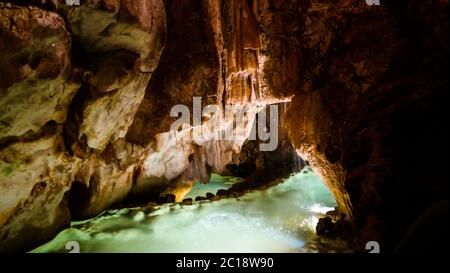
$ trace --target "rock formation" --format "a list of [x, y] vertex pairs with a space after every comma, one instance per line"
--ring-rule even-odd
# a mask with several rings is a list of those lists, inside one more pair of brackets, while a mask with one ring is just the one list
[[[80, 195], [80, 184], [89, 190], [89, 195], [82, 199], [86, 203], [73, 205], [72, 217], [91, 216], [126, 196], [132, 185], [133, 169], [124, 162], [134, 153], [129, 149], [124, 151], [123, 139], [144, 96], [147, 84], [157, 66], [165, 41], [166, 26], [163, 1], [85, 1], [80, 7], [68, 6], [53, 0], [58, 5], [50, 7], [49, 11], [42, 9], [47, 7], [21, 6], [1, 3], [0, 9], [2, 49], [0, 91], [1, 95], [1, 156], [2, 174], [0, 181], [2, 195], [0, 236], [2, 241], [1, 249], [19, 249], [32, 243], [49, 239], [59, 229], [69, 223], [70, 217], [68, 199], [65, 195], [71, 188], [73, 181], [77, 183], [75, 195]], [[102, 154], [109, 144], [119, 148], [113, 158]], [[29, 234], [38, 232], [42, 235], [30, 238]]]
[[[448, 199], [448, 175], [443, 171], [449, 159], [439, 151], [449, 149], [444, 139], [448, 138], [448, 129], [444, 126], [448, 110], [444, 103], [448, 98], [448, 18], [446, 12], [448, 1], [397, 1], [379, 6], [349, 5], [351, 1], [340, 1], [334, 5], [315, 3], [320, 1], [310, 1], [310, 5], [302, 12], [307, 33], [300, 42], [303, 54], [301, 90], [294, 98], [288, 113], [288, 125], [291, 137], [301, 156], [310, 163], [331, 189], [340, 205], [341, 212], [351, 219], [359, 248], [362, 249], [367, 241], [379, 241], [386, 251], [392, 250], [404, 234], [405, 227], [411, 224], [420, 213], [435, 202]], [[433, 175], [423, 170], [424, 166], [433, 166]]]
[[[244, 0], [80, 0], [81, 6], [69, 6], [62, 0], [0, 1], [0, 169], [0, 251], [25, 250], [49, 239], [73, 219], [83, 219], [97, 215], [110, 206], [129, 199], [155, 199], [170, 196], [180, 201], [196, 179], [206, 183], [211, 173], [240, 172], [235, 162], [245, 162], [253, 172], [265, 169], [262, 163], [278, 165], [291, 153], [291, 141], [300, 156], [321, 176], [338, 201], [340, 215], [351, 222], [359, 250], [368, 240], [378, 240], [389, 250], [393, 250], [405, 230], [421, 212], [447, 196], [446, 154], [448, 133], [445, 127], [448, 80], [448, 1], [428, 0], [385, 1], [379, 6], [370, 6], [361, 0], [320, 1]], [[169, 131], [176, 118], [170, 115], [173, 105], [186, 105], [192, 114], [194, 97], [201, 97], [203, 105], [215, 105], [223, 114], [225, 105], [239, 105], [257, 113], [264, 105], [290, 101], [283, 124], [282, 149], [265, 161], [267, 154], [255, 153], [254, 143], [246, 141], [249, 132], [236, 132], [241, 138], [237, 140], [179, 140], [179, 135], [192, 136], [195, 125], [176, 131]], [[204, 116], [199, 125], [203, 131], [209, 129], [208, 118]], [[217, 121], [226, 128], [235, 122], [224, 117]], [[251, 115], [241, 119], [249, 128], [253, 121]]]

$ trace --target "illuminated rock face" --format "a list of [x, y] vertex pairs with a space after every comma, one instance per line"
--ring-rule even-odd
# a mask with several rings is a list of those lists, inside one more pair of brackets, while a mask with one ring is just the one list
[[44, 241], [50, 239], [53, 233], [66, 226], [71, 217], [63, 195], [70, 189], [73, 180], [80, 167], [80, 159], [70, 157], [61, 152], [63, 144], [60, 136], [57, 132], [55, 135], [45, 135], [38, 139], [30, 142], [17, 142], [1, 150], [0, 155], [0, 189], [2, 196], [0, 203], [1, 212], [0, 217], [0, 235], [2, 239], [2, 250], [14, 249], [19, 245], [26, 245], [34, 241]]
[[[261, 41], [257, 15], [265, 6], [240, 0], [228, 1], [224, 7], [217, 1], [194, 2], [190, 1], [103, 1], [82, 1], [81, 6], [66, 6], [64, 1], [32, 1], [37, 7], [22, 7], [2, 3], [1, 10], [3, 29], [2, 41], [18, 35], [18, 40], [4, 45], [1, 67], [2, 71], [1, 86], [2, 123], [0, 141], [5, 171], [1, 186], [8, 188], [9, 181], [16, 181], [21, 198], [8, 196], [9, 204], [0, 207], [3, 223], [1, 231], [3, 249], [19, 249], [34, 241], [30, 238], [19, 240], [20, 229], [28, 224], [29, 230], [39, 230], [47, 236], [36, 238], [36, 242], [44, 240], [69, 221], [68, 206], [72, 217], [77, 219], [95, 216], [106, 208], [129, 197], [175, 193], [181, 198], [188, 190], [194, 179], [207, 183], [212, 170], [221, 173], [239, 152], [247, 136], [242, 134], [238, 140], [189, 141], [178, 144], [170, 141], [169, 125], [175, 120], [169, 116], [170, 108], [176, 104], [192, 105], [193, 96], [201, 96], [205, 104], [214, 104], [221, 107], [230, 103], [254, 106], [286, 99], [285, 95], [273, 95], [262, 83], [261, 69], [266, 59], [260, 51], [264, 46]], [[39, 169], [15, 168], [17, 161], [6, 152], [11, 146], [38, 145], [44, 136], [56, 138], [59, 144], [45, 148], [52, 156], [65, 158], [74, 165], [54, 191], [57, 195], [48, 206], [53, 216], [44, 221], [30, 216], [39, 213], [28, 208], [23, 200], [31, 204], [38, 201], [29, 188], [42, 182]], [[25, 187], [20, 180], [28, 171], [36, 173]], [[35, 154], [30, 150], [29, 160], [45, 160], [44, 155]], [[10, 26], [11, 22], [26, 24], [18, 26], [19, 34]], [[48, 180], [57, 183], [53, 178], [62, 176], [56, 170]], [[68, 163], [56, 169], [63, 171], [72, 164]], [[27, 21], [30, 14], [37, 17], [36, 21]], [[247, 127], [253, 121], [246, 118]], [[56, 160], [50, 157], [49, 166]], [[12, 167], [15, 175], [9, 176]]]
[[[0, 57], [0, 161], [2, 173], [0, 179], [2, 202], [0, 206], [0, 250], [16, 250], [49, 238], [62, 227], [68, 224], [71, 217], [68, 206], [72, 208], [72, 217], [81, 217], [95, 215], [107, 207], [125, 198], [132, 185], [135, 166], [130, 164], [142, 149], [125, 143], [123, 139], [145, 94], [147, 84], [157, 66], [165, 42], [166, 30], [165, 12], [162, 1], [84, 1], [79, 7], [68, 7], [61, 1], [52, 1], [56, 6], [43, 3], [42, 7], [54, 11], [48, 11], [35, 7], [22, 7], [0, 3], [0, 33], [2, 57]], [[74, 199], [69, 199], [67, 194], [75, 180], [78, 190], [72, 195], [86, 197], [81, 204], [72, 204]], [[40, 236], [30, 237], [30, 233], [40, 233]], [[90, 195], [84, 196], [83, 185]]]
[[48, 240], [57, 231], [67, 224], [71, 216], [63, 200], [64, 193], [68, 191], [79, 166], [79, 159], [70, 157], [63, 153], [64, 145], [61, 135], [61, 125], [66, 119], [69, 104], [78, 89], [79, 85], [70, 79], [70, 59], [71, 39], [62, 19], [59, 15], [36, 8], [7, 7], [0, 4], [0, 49], [2, 53], [0, 59], [0, 197], [0, 249], [14, 249], [33, 241]]
[[[129, 198], [174, 193], [180, 199], [196, 179], [207, 183], [211, 171], [222, 172], [229, 163], [248, 160], [253, 157], [240, 154], [242, 146], [247, 153], [249, 144], [242, 141], [171, 142], [169, 129], [174, 119], [169, 114], [171, 107], [177, 104], [192, 105], [193, 96], [202, 97], [204, 104], [223, 106], [230, 103], [251, 106], [293, 99], [284, 122], [297, 152], [314, 168], [334, 194], [341, 212], [351, 219], [358, 238], [393, 242], [420, 211], [439, 199], [432, 190], [422, 189], [420, 181], [430, 180], [423, 174], [411, 175], [410, 169], [418, 169], [418, 161], [437, 158], [436, 169], [445, 169], [445, 160], [434, 152], [440, 150], [446, 135], [439, 127], [443, 118], [438, 114], [446, 97], [448, 62], [448, 18], [441, 14], [443, 1], [407, 1], [411, 8], [403, 8], [402, 3], [368, 6], [361, 0], [317, 1], [230, 0], [226, 1], [147, 0], [86, 0], [79, 6], [68, 7], [62, 0], [40, 1], [29, 1], [36, 7], [18, 7], [25, 1], [1, 1], [0, 6], [0, 188], [0, 250], [19, 250], [48, 238], [69, 221], [70, 217], [79, 219], [96, 215], [108, 207]], [[446, 194], [436, 173], [431, 188]], [[39, 230], [43, 238], [28, 238], [21, 235]], [[261, 155], [255, 154], [255, 169], [261, 170]], [[410, 24], [418, 27], [417, 35], [407, 30]]]

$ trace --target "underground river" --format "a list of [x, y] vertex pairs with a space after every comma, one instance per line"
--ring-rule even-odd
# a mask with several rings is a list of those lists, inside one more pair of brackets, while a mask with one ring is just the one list
[[[51, 241], [33, 250], [32, 252], [66, 252], [66, 242], [75, 241], [80, 245], [80, 252], [145, 252], [150, 253], [163, 252], [290, 252], [346, 252], [344, 242], [325, 242], [315, 235], [315, 227], [319, 217], [336, 206], [334, 198], [318, 177], [307, 167], [302, 171], [292, 175], [282, 183], [263, 191], [254, 191], [237, 198], [229, 198], [216, 201], [204, 201], [196, 202], [192, 205], [167, 204], [154, 208], [140, 207], [106, 211], [94, 219], [71, 223], [71, 227], [62, 231]], [[211, 183], [205, 185], [197, 184], [187, 197], [193, 198], [228, 187], [239, 179], [212, 175]]]

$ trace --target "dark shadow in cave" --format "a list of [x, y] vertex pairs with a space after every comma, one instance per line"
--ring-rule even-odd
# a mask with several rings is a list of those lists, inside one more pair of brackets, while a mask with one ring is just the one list
[[71, 189], [68, 193], [69, 198], [69, 202], [68, 204], [71, 215], [71, 219], [74, 220], [79, 220], [83, 219], [82, 212], [89, 203], [90, 199], [90, 192], [86, 185], [81, 182], [77, 181], [73, 181]]

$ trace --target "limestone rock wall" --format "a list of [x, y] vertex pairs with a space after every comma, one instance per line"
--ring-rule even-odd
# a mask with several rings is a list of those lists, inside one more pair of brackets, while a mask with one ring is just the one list
[[[310, 163], [336, 196], [341, 212], [351, 219], [357, 240], [358, 249], [363, 249], [366, 241], [377, 240], [387, 252], [394, 250], [408, 229], [424, 210], [443, 200], [448, 200], [448, 174], [443, 171], [448, 160], [440, 151], [448, 149], [445, 139], [449, 135], [446, 127], [448, 110], [444, 103], [448, 98], [448, 13], [448, 1], [383, 1], [381, 6], [368, 6], [362, 1], [337, 1], [332, 4], [324, 1], [307, 1], [300, 14], [303, 34], [300, 40], [301, 53], [300, 86], [288, 111], [288, 125], [291, 138], [301, 156]], [[434, 174], [422, 170], [424, 166], [429, 166]]]
[[[239, 140], [191, 140], [184, 142], [173, 141], [173, 132], [168, 132], [175, 118], [169, 116], [172, 105], [183, 104], [192, 108], [193, 96], [200, 96], [204, 105], [213, 104], [221, 108], [228, 103], [247, 105], [255, 111], [259, 106], [288, 98], [284, 93], [276, 94], [261, 84], [268, 52], [263, 53], [264, 43], [259, 25], [262, 21], [260, 15], [267, 12], [267, 3], [261, 5], [256, 1], [209, 1], [91, 0], [81, 1], [81, 6], [68, 6], [63, 0], [50, 1], [2, 1], [0, 10], [2, 47], [0, 89], [1, 120], [0, 151], [8, 156], [2, 159], [5, 165], [0, 185], [9, 189], [14, 183], [15, 195], [10, 191], [1, 191], [8, 203], [0, 206], [2, 225], [0, 231], [2, 250], [17, 250], [46, 240], [71, 219], [81, 219], [94, 216], [110, 206], [129, 198], [148, 198], [183, 188], [196, 179], [207, 183], [211, 171], [223, 172], [225, 167], [240, 150], [246, 138], [245, 132]], [[8, 151], [14, 147], [39, 145], [44, 137], [58, 140], [44, 149], [49, 155], [29, 151], [28, 160], [47, 160], [49, 168], [61, 157], [72, 163], [56, 168], [65, 174], [53, 171], [48, 178], [39, 175], [42, 171], [33, 165], [25, 165]], [[55, 184], [61, 183], [54, 193], [57, 197], [43, 195], [54, 200], [47, 205], [53, 216], [44, 221], [31, 216], [45, 212], [32, 210], [23, 201], [35, 205], [33, 185], [42, 187], [43, 179]], [[39, 230], [43, 234], [42, 238], [24, 238], [25, 226], [27, 232]], [[31, 177], [26, 186], [20, 186], [24, 175], [29, 173]], [[233, 125], [233, 120], [223, 120], [223, 127]], [[253, 121], [245, 118], [247, 128]]]
[[[404, 231], [422, 211], [449, 193], [442, 177], [447, 164], [445, 152], [448, 134], [444, 128], [448, 81], [448, 1], [428, 0], [383, 1], [381, 6], [369, 6], [362, 0], [323, 1], [319, 0], [198, 0], [81, 0], [81, 6], [67, 6], [63, 0], [0, 0], [0, 251], [23, 250], [48, 239], [71, 220], [95, 216], [109, 206], [130, 198], [146, 198], [172, 192], [184, 194], [196, 179], [207, 182], [211, 171], [223, 172], [227, 164], [234, 161], [244, 145], [246, 134], [239, 141], [175, 141], [169, 129], [175, 118], [168, 115], [173, 105], [184, 104], [192, 111], [193, 96], [201, 97], [203, 105], [212, 104], [222, 109], [225, 104], [245, 105], [255, 110], [261, 105], [291, 100], [284, 123], [297, 152], [320, 174], [337, 199], [340, 212], [351, 221], [360, 247], [368, 240], [379, 240], [389, 249], [393, 249]], [[420, 170], [425, 161], [434, 169], [431, 175]], [[180, 134], [190, 134], [192, 128], [188, 128]]]
[[[166, 35], [166, 18], [163, 1], [106, 1], [82, 1], [82, 6], [66, 6], [64, 1], [34, 1], [31, 6], [25, 1], [7, 1], [12, 3], [0, 3], [0, 35], [2, 56], [0, 60], [0, 122], [1, 186], [0, 224], [1, 250], [17, 250], [47, 240], [72, 219], [92, 216], [126, 197], [132, 186], [134, 166], [130, 166], [130, 161], [139, 156], [138, 152], [142, 150], [123, 141], [144, 96], [148, 82], [157, 66], [164, 47]], [[76, 185], [71, 195], [72, 182]]]

